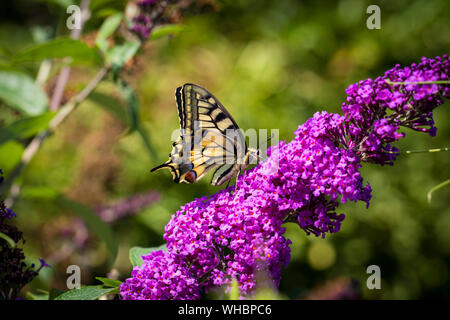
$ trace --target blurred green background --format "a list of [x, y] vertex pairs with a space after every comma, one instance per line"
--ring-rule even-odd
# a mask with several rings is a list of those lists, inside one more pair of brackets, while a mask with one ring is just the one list
[[[377, 77], [396, 64], [408, 65], [425, 57], [448, 54], [450, 46], [450, 2], [445, 0], [429, 1], [376, 1], [381, 9], [381, 30], [366, 29], [366, 8], [373, 2], [356, 0], [326, 1], [309, 1], [228, 0], [215, 2], [215, 9], [205, 14], [186, 16], [183, 21], [186, 30], [176, 36], [149, 42], [140, 56], [123, 72], [138, 94], [142, 124], [156, 152], [152, 156], [137, 133], [126, 134], [126, 128], [101, 105], [114, 102], [115, 93], [107, 83], [100, 86], [95, 95], [82, 104], [44, 145], [19, 179], [24, 193], [29, 188], [54, 189], [92, 208], [108, 205], [139, 193], [159, 191], [159, 201], [111, 224], [120, 247], [114, 267], [122, 280], [128, 277], [131, 269], [127, 253], [132, 246], [153, 247], [163, 243], [164, 226], [180, 206], [198, 197], [214, 193], [222, 188], [209, 186], [210, 176], [193, 185], [174, 184], [168, 170], [150, 174], [150, 168], [166, 160], [171, 148], [170, 134], [179, 126], [173, 91], [185, 82], [197, 83], [209, 89], [226, 106], [241, 128], [275, 128], [280, 130], [280, 139], [290, 141], [295, 129], [317, 111], [339, 112], [348, 86], [360, 80]], [[429, 205], [425, 196], [431, 188], [450, 177], [448, 152], [400, 156], [393, 168], [365, 164], [362, 175], [373, 187], [373, 197], [368, 211], [362, 203], [341, 205], [339, 212], [347, 214], [341, 231], [324, 239], [308, 236], [295, 225], [288, 225], [286, 235], [293, 242], [291, 264], [284, 270], [280, 290], [284, 297], [294, 299], [307, 297], [311, 290], [319, 290], [323, 284], [341, 278], [358, 280], [362, 298], [376, 299], [450, 298], [450, 230], [449, 187], [438, 190]], [[94, 276], [105, 276], [109, 271], [107, 248], [93, 235], [87, 236], [83, 226], [73, 215], [56, 204], [20, 196], [13, 208], [18, 215], [17, 222], [26, 237], [25, 251], [30, 261], [44, 256], [53, 267], [45, 270], [31, 285], [31, 289], [55, 287], [66, 290], [66, 267], [74, 263], [81, 267], [83, 284], [95, 283]], [[66, 14], [59, 1], [21, 1], [9, 2], [1, 12], [0, 44], [14, 52], [39, 40], [39, 35], [52, 30], [66, 34], [60, 25]], [[434, 111], [438, 132], [435, 138], [405, 129], [407, 137], [396, 145], [403, 151], [449, 146], [450, 137], [450, 102], [446, 103]], [[20, 141], [0, 145], [0, 166], [7, 176], [19, 159], [23, 147]], [[96, 72], [88, 67], [73, 68], [66, 93], [77, 92]], [[368, 290], [366, 268], [373, 263], [381, 268], [381, 290]], [[4, 126], [21, 117], [4, 105], [0, 105], [0, 125]], [[85, 41], [102, 20], [94, 15], [85, 29]], [[32, 75], [36, 73], [36, 66], [26, 69]], [[46, 90], [51, 91], [51, 79]]]

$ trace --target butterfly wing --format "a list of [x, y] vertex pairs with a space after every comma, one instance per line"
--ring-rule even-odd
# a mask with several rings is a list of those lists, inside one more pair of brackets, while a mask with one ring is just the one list
[[[218, 170], [226, 170], [220, 173], [227, 172], [227, 175], [215, 174], [212, 181], [212, 185], [218, 185], [231, 178], [230, 173], [239, 161], [244, 158], [247, 151], [244, 136], [234, 120], [222, 104], [207, 90], [200, 86], [193, 84], [186, 84], [176, 89], [176, 99], [180, 122], [180, 136], [174, 144], [168, 161], [152, 170], [153, 171], [163, 168], [170, 168], [175, 183], [183, 182], [192, 183], [200, 179], [211, 170], [219, 166]], [[224, 169], [230, 167], [230, 171]]]
[[214, 173], [211, 182], [212, 185], [220, 185], [229, 180], [236, 175], [239, 171], [239, 166], [235, 164], [224, 164], [220, 166], [219, 166]]

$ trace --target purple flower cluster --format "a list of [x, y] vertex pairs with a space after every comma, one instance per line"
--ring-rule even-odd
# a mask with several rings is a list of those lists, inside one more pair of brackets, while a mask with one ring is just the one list
[[151, 18], [151, 14], [157, 3], [157, 0], [143, 0], [136, 2], [139, 9], [140, 13], [132, 19], [133, 25], [131, 28], [131, 31], [138, 35], [141, 40], [148, 39], [151, 33], [153, 26], [152, 20]]
[[[231, 283], [233, 279], [238, 280], [242, 293], [248, 293], [252, 292], [256, 284], [255, 274], [259, 271], [267, 271], [277, 285], [281, 277], [281, 265], [287, 265], [290, 256], [289, 241], [282, 236], [285, 229], [281, 226], [282, 222], [281, 215], [269, 209], [272, 202], [269, 198], [265, 208], [258, 208], [255, 202], [259, 201], [259, 194], [247, 194], [252, 191], [248, 182], [253, 178], [246, 176], [246, 186], [241, 186], [235, 196], [230, 193], [231, 187], [218, 193], [209, 198], [204, 197], [187, 204], [178, 211], [166, 227], [167, 252], [158, 251], [145, 257], [146, 263], [141, 267], [134, 267], [132, 277], [121, 285], [121, 294], [126, 299], [145, 299], [146, 292], [134, 290], [139, 286], [147, 287], [146, 281], [164, 282], [167, 277], [160, 270], [161, 265], [163, 270], [167, 269], [167, 264], [161, 264], [160, 259], [175, 261], [172, 282], [177, 284], [172, 298], [186, 296], [185, 292], [186, 288], [178, 284], [189, 282], [184, 279], [195, 279], [195, 283], [191, 284], [190, 289], [195, 288], [197, 292], [189, 292], [189, 298], [195, 298], [199, 296], [202, 289], [206, 289], [213, 287]], [[152, 277], [148, 277], [148, 270], [158, 270]], [[167, 294], [158, 293], [159, 297], [167, 298]], [[257, 176], [254, 170], [250, 175]]]
[[[16, 300], [21, 289], [35, 278], [43, 267], [49, 267], [43, 259], [39, 259], [41, 266], [36, 269], [34, 264], [28, 265], [24, 262], [25, 256], [22, 248], [17, 245], [21, 242], [24, 243], [23, 233], [15, 226], [10, 224], [12, 218], [16, 217], [16, 214], [6, 206], [2, 199], [0, 199], [0, 233], [9, 237], [16, 245], [15, 247], [11, 247], [8, 242], [1, 238], [0, 239], [0, 300]], [[0, 184], [3, 180], [2, 172], [0, 169]]]
[[123, 218], [130, 215], [134, 214], [147, 207], [153, 204], [159, 200], [159, 193], [154, 191], [151, 191], [143, 193], [137, 194], [121, 200], [114, 204], [107, 206], [100, 206], [95, 209], [95, 212], [106, 222], [113, 222]]
[[0, 207], [0, 217], [8, 219], [11, 219], [18, 216], [10, 209], [5, 206], [2, 201], [2, 205]]
[[423, 59], [421, 63], [402, 70], [399, 65], [374, 81], [370, 79], [350, 86], [347, 90], [348, 97], [343, 106], [344, 115], [323, 112], [317, 113], [295, 131], [295, 139], [289, 143], [282, 141], [275, 147], [269, 149], [267, 159], [238, 178], [236, 192], [233, 186], [209, 197], [203, 197], [185, 205], [173, 215], [165, 230], [164, 238], [167, 242], [167, 252], [159, 251], [146, 256], [144, 265], [134, 268], [131, 278], [127, 279], [120, 287], [122, 297], [126, 299], [194, 299], [213, 287], [220, 286], [228, 287], [236, 279], [242, 296], [251, 296], [258, 284], [256, 275], [264, 271], [276, 286], [280, 283], [282, 266], [287, 267], [290, 259], [290, 240], [285, 238], [283, 223], [290, 222], [295, 223], [308, 234], [325, 237], [326, 233], [337, 233], [345, 216], [336, 212], [339, 203], [350, 201], [365, 201], [368, 207], [371, 196], [371, 187], [364, 183], [360, 170], [362, 162], [392, 163], [397, 151], [388, 144], [404, 136], [398, 132], [401, 125], [435, 135], [431, 111], [443, 101], [443, 97], [449, 97], [449, 85], [418, 84], [414, 85], [389, 84], [385, 81], [414, 81], [447, 80], [450, 76], [449, 68], [450, 60], [446, 55], [435, 59]]
[[169, 299], [178, 300], [192, 300], [200, 298], [197, 280], [188, 267], [186, 261], [182, 260], [181, 256], [166, 253], [162, 251], [155, 251], [146, 256], [143, 256], [144, 263], [142, 267], [136, 266], [132, 272], [132, 278], [127, 279], [121, 286], [121, 294], [124, 300], [165, 300]]
[[436, 135], [432, 111], [443, 102], [444, 98], [450, 98], [450, 86], [425, 82], [450, 80], [450, 58], [446, 55], [434, 59], [423, 58], [420, 63], [403, 68], [398, 65], [386, 72], [383, 77], [379, 77], [374, 80], [368, 79], [352, 85], [346, 90], [347, 99], [342, 106], [345, 118], [344, 133], [340, 141], [344, 147], [355, 150], [362, 161], [380, 164], [392, 164], [398, 154], [398, 149], [392, 147], [390, 143], [395, 142], [406, 134], [398, 132], [401, 126], [428, 133], [432, 136]]

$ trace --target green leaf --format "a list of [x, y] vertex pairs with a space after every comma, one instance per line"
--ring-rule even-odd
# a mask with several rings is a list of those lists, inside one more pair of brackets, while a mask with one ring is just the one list
[[128, 118], [128, 113], [124, 107], [119, 101], [109, 94], [107, 94], [95, 91], [89, 95], [88, 99], [93, 102], [100, 107], [110, 112], [115, 116], [121, 121], [128, 126], [130, 122]]
[[96, 42], [97, 47], [101, 49], [104, 53], [105, 52], [109, 49], [108, 48], [107, 38], [113, 34], [120, 24], [122, 20], [123, 16], [123, 14], [122, 13], [118, 13], [109, 17], [104, 21], [99, 30], [97, 35]]
[[179, 33], [185, 29], [185, 27], [181, 25], [175, 24], [167, 24], [169, 25], [164, 25], [157, 27], [153, 29], [149, 39], [152, 40], [160, 39], [161, 38], [170, 35], [175, 35]]
[[158, 247], [149, 248], [137, 247], [132, 247], [129, 252], [129, 257], [130, 261], [133, 266], [139, 266], [141, 265], [145, 262], [142, 258], [143, 255], [148, 255], [150, 252], [162, 250], [167, 253], [167, 249], [166, 244], [165, 244]]
[[102, 277], [98, 277], [94, 278], [102, 282], [104, 286], [108, 287], [112, 287], [114, 288], [119, 287], [122, 282], [118, 280], [111, 279]]
[[49, 293], [47, 292], [35, 293], [27, 292], [26, 295], [26, 299], [31, 300], [49, 300]]
[[13, 239], [12, 239], [7, 235], [1, 232], [0, 233], [0, 239], [2, 239], [6, 241], [10, 247], [10, 248], [14, 249], [16, 246], [16, 244]]
[[149, 153], [150, 157], [155, 158], [156, 156], [156, 151], [151, 142], [147, 131], [146, 131], [142, 125], [139, 125], [137, 129], [137, 131], [140, 136], [141, 137], [146, 148]]
[[104, 241], [110, 253], [110, 264], [112, 265], [117, 255], [118, 249], [118, 245], [111, 227], [103, 221], [102, 221], [98, 215], [93, 212], [90, 208], [82, 204], [69, 199], [61, 195], [59, 195], [55, 200], [61, 205], [68, 209], [83, 220], [91, 231], [94, 234]]
[[64, 37], [60, 37], [44, 43], [35, 45], [19, 52], [12, 60], [16, 63], [31, 62], [57, 58], [71, 57], [72, 59], [71, 64], [102, 64], [102, 59], [96, 49], [90, 47], [85, 43], [79, 40]]
[[133, 88], [124, 81], [118, 77], [115, 82], [124, 101], [127, 109], [129, 122], [130, 132], [136, 131], [141, 137], [145, 146], [147, 149], [151, 157], [155, 157], [156, 153], [155, 149], [151, 142], [148, 134], [140, 122], [139, 113], [139, 101], [135, 92]]
[[[0, 145], [0, 159], [0, 168], [6, 173], [10, 172], [20, 161], [24, 150], [24, 145], [16, 141], [11, 140], [4, 144]], [[8, 156], [2, 156], [6, 154]]]
[[64, 293], [64, 291], [56, 288], [52, 288], [49, 292], [49, 296], [48, 300], [54, 300], [60, 295]]
[[129, 132], [137, 131], [143, 142], [151, 157], [155, 157], [156, 152], [152, 144], [147, 131], [144, 128], [139, 122], [139, 105], [138, 100], [133, 90], [125, 83], [120, 83], [121, 79], [115, 82], [121, 90], [119, 91], [126, 106], [126, 110], [120, 102], [109, 94], [94, 92], [89, 95], [89, 99], [100, 107], [112, 113], [120, 120], [129, 127]]
[[47, 110], [48, 102], [47, 97], [43, 91], [30, 76], [24, 73], [13, 71], [0, 71], [0, 99], [4, 101], [10, 106], [24, 113], [31, 115], [37, 115], [41, 114]]
[[124, 81], [120, 79], [116, 80], [116, 84], [123, 99], [125, 103], [127, 109], [130, 129], [130, 133], [134, 131], [138, 128], [139, 124], [139, 102], [137, 97], [133, 88]]
[[124, 64], [134, 56], [140, 47], [140, 42], [134, 41], [128, 41], [120, 45], [115, 46], [106, 53], [107, 60], [112, 66], [113, 72], [117, 75], [118, 71], [122, 68]]
[[46, 112], [38, 116], [27, 117], [16, 121], [3, 128], [0, 128], [0, 145], [4, 143], [9, 140], [16, 139], [24, 139], [33, 136], [47, 128], [50, 121], [56, 113], [54, 112]]
[[95, 300], [105, 294], [110, 293], [117, 288], [106, 288], [101, 285], [97, 286], [89, 286], [81, 287], [80, 289], [76, 289], [68, 291], [56, 297], [55, 300]]
[[22, 196], [26, 198], [34, 198], [42, 200], [53, 201], [59, 196], [59, 192], [58, 191], [48, 187], [43, 186], [37, 187], [24, 186], [21, 191], [21, 196]]

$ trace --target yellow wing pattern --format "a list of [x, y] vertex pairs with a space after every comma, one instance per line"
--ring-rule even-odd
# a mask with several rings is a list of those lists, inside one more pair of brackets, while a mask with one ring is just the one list
[[183, 182], [192, 183], [199, 180], [212, 169], [217, 168], [211, 183], [215, 185], [220, 185], [234, 176], [239, 170], [239, 165], [243, 163], [247, 152], [247, 147], [242, 133], [234, 120], [225, 108], [209, 91], [198, 85], [192, 84], [186, 84], [177, 88], [175, 93], [180, 123], [180, 136], [174, 144], [168, 161], [152, 169], [154, 171], [164, 168], [169, 168], [173, 176], [173, 180], [177, 183]]

